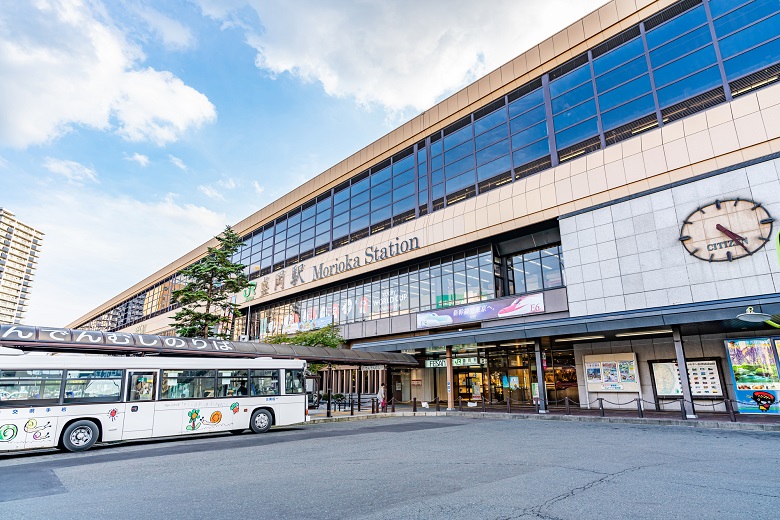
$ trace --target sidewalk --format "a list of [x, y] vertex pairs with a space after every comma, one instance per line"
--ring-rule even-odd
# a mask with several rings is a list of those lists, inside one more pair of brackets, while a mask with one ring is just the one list
[[417, 402], [417, 413], [413, 412], [413, 406], [409, 403], [399, 403], [396, 407], [396, 412], [378, 413], [372, 415], [370, 406], [359, 411], [355, 408], [353, 417], [348, 409], [344, 411], [331, 411], [331, 418], [327, 418], [327, 411], [324, 405], [318, 409], [309, 409], [309, 422], [317, 423], [322, 422], [402, 416], [439, 416], [494, 419], [557, 420], [569, 421], [667, 425], [738, 430], [761, 431], [780, 431], [780, 416], [775, 415], [742, 414], [736, 413], [736, 422], [731, 422], [728, 413], [697, 411], [697, 418], [682, 419], [681, 412], [643, 410], [643, 418], [639, 418], [636, 409], [605, 409], [603, 418], [598, 409], [582, 409], [571, 405], [569, 415], [563, 407], [553, 407], [545, 414], [537, 414], [534, 407], [526, 406], [512, 406], [511, 413], [507, 413], [507, 406], [487, 405], [484, 413], [481, 407], [463, 407], [463, 412], [457, 409], [446, 411], [446, 403], [440, 404], [440, 411], [436, 412], [435, 403], [429, 403], [429, 408], [424, 408]]

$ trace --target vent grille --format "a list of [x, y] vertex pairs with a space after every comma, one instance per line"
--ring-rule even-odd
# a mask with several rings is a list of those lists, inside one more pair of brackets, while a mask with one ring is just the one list
[[395, 162], [400, 161], [400, 160], [405, 158], [412, 154], [414, 152], [413, 147], [410, 147], [392, 156], [392, 161]]
[[774, 83], [780, 80], [780, 63], [768, 68], [767, 68], [731, 82], [729, 85], [734, 98], [749, 93], [754, 90]]
[[485, 193], [501, 186], [507, 183], [512, 181], [512, 171], [508, 171], [503, 173], [486, 180], [482, 181], [478, 184], [478, 190], [480, 194]]
[[536, 160], [514, 169], [515, 179], [519, 179], [524, 178], [552, 167], [551, 156], [546, 156]]
[[655, 114], [652, 114], [616, 128], [605, 132], [605, 141], [607, 146], [611, 145], [657, 127], [658, 127], [658, 120]]
[[436, 211], [444, 208], [444, 198], [440, 198], [435, 200], [434, 200], [432, 204], [432, 211]]
[[375, 165], [370, 169], [371, 173], [374, 173], [384, 169], [384, 168], [388, 167], [391, 163], [391, 159], [389, 158]]
[[725, 97], [723, 87], [719, 87], [710, 91], [662, 110], [662, 121], [666, 123], [680, 119], [718, 104], [725, 102]]
[[619, 46], [639, 36], [640, 34], [640, 29], [638, 25], [636, 25], [601, 44], [593, 48], [591, 52], [594, 59]]
[[425, 204], [420, 206], [419, 205], [418, 212], [419, 216], [423, 216], [427, 214], [428, 212], [428, 208], [427, 204]]
[[463, 189], [457, 191], [451, 194], [447, 195], [447, 205], [451, 205], [462, 201], [475, 196], [476, 194], [476, 186], [470, 186]]
[[349, 243], [349, 237], [348, 235], [333, 240], [333, 247], [334, 249], [338, 247], [340, 247]]
[[596, 136], [558, 151], [559, 158], [559, 162], [562, 163], [569, 161], [601, 148], [600, 138]]
[[491, 103], [481, 109], [477, 110], [474, 114], [474, 120], [479, 119], [499, 109], [505, 105], [507, 100], [503, 97]]
[[369, 234], [369, 228], [367, 227], [365, 228], [360, 230], [352, 233], [350, 235], [350, 242], [354, 242], [363, 238], [367, 237]]
[[553, 70], [549, 73], [549, 77], [550, 81], [554, 80], [558, 78], [588, 62], [588, 58], [587, 53], [583, 53], [575, 58]]
[[393, 217], [393, 224], [394, 226], [407, 221], [414, 219], [416, 216], [416, 209], [411, 209]]
[[509, 93], [507, 97], [508, 102], [510, 103], [539, 88], [541, 88], [542, 84], [542, 78], [540, 77], [521, 87]]
[[369, 171], [367, 170], [359, 174], [352, 179], [352, 183], [353, 185], [363, 180], [369, 176]]
[[685, 0], [685, 1], [677, 3], [644, 21], [645, 30], [649, 30], [681, 14], [702, 3], [702, 0]]
[[312, 249], [307, 251], [300, 254], [300, 260], [303, 261], [307, 259], [312, 258], [314, 255], [314, 250]]
[[466, 126], [471, 123], [471, 116], [469, 115], [454, 123], [443, 130], [443, 135], [445, 136], [449, 135]]
[[329, 251], [330, 249], [330, 244], [324, 244], [315, 248], [315, 255], [319, 255]]
[[387, 219], [371, 226], [370, 229], [370, 234], [374, 234], [390, 227], [391, 225], [391, 219]]

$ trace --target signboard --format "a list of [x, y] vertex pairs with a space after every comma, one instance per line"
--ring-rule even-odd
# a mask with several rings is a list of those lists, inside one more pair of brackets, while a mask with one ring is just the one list
[[[712, 359], [710, 360], [698, 360], [686, 362], [688, 377], [690, 383], [692, 396], [703, 398], [720, 398], [724, 397], [720, 374], [717, 361]], [[650, 361], [657, 398], [669, 397], [679, 397], [683, 396], [679, 368], [676, 361]]]
[[631, 353], [623, 353], [621, 354], [589, 355], [583, 358], [587, 391], [592, 392], [629, 392], [638, 393], [640, 388], [639, 376], [635, 354]]
[[422, 386], [422, 380], [418, 379], [412, 379], [411, 382], [411, 386]]
[[434, 311], [424, 312], [416, 314], [417, 328], [420, 329], [442, 327], [465, 323], [481, 321], [489, 319], [514, 317], [544, 312], [544, 304], [543, 293], [536, 293], [517, 297], [513, 297], [494, 300], [463, 306], [440, 309]]
[[[452, 363], [453, 367], [467, 366], [476, 365], [481, 365], [480, 361], [478, 357], [472, 357], [464, 358], [453, 358]], [[446, 359], [429, 359], [425, 361], [425, 368], [446, 368]]]
[[367, 366], [362, 366], [361, 369], [363, 371], [369, 371], [384, 370], [386, 366], [382, 365], [365, 365]]
[[777, 399], [780, 395], [780, 380], [776, 355], [776, 348], [772, 348], [772, 341], [768, 338], [747, 338], [745, 339], [731, 339], [725, 341], [730, 363], [735, 392], [740, 413], [755, 413], [780, 414], [780, 404]]

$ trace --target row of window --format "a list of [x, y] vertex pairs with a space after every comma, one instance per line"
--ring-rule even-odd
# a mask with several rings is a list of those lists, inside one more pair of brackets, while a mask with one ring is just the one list
[[[126, 392], [126, 401], [134, 401], [249, 396], [280, 396], [279, 370], [200, 370], [182, 369], [157, 371], [132, 372]], [[121, 401], [124, 370], [0, 370], [0, 403], [16, 405], [20, 402], [37, 401], [69, 403], [116, 402]], [[285, 383], [284, 394], [299, 394], [305, 392], [305, 376], [303, 370], [284, 370]], [[159, 390], [156, 383], [159, 377], [161, 383]]]
[[[233, 259], [245, 265], [247, 275], [253, 279], [439, 209], [693, 113], [772, 82], [780, 76], [780, 6], [777, 0], [683, 0], [648, 18], [464, 118], [244, 236], [245, 246]], [[119, 328], [166, 311], [166, 294], [147, 299], [144, 292], [85, 325], [89, 328]]]

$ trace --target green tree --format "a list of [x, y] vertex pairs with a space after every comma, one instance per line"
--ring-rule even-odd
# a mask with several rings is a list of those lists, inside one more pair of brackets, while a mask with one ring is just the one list
[[[314, 330], [297, 332], [291, 335], [279, 334], [267, 337], [265, 341], [271, 344], [288, 344], [315, 347], [319, 347], [338, 348], [344, 344], [344, 338], [340, 335], [340, 331], [338, 326], [331, 324], [323, 328]], [[310, 374], [315, 374], [327, 365], [312, 363], [307, 365]]]
[[183, 287], [172, 292], [172, 301], [180, 305], [181, 309], [177, 312], [171, 325], [175, 328], [177, 335], [185, 337], [200, 337], [204, 338], [214, 336], [224, 339], [230, 339], [235, 318], [241, 315], [237, 304], [231, 301], [234, 294], [241, 292], [250, 284], [244, 272], [245, 266], [231, 260], [243, 245], [239, 237], [228, 225], [221, 235], [217, 236], [218, 246], [208, 248], [206, 256], [199, 261], [182, 270], [181, 274], [185, 282]]

